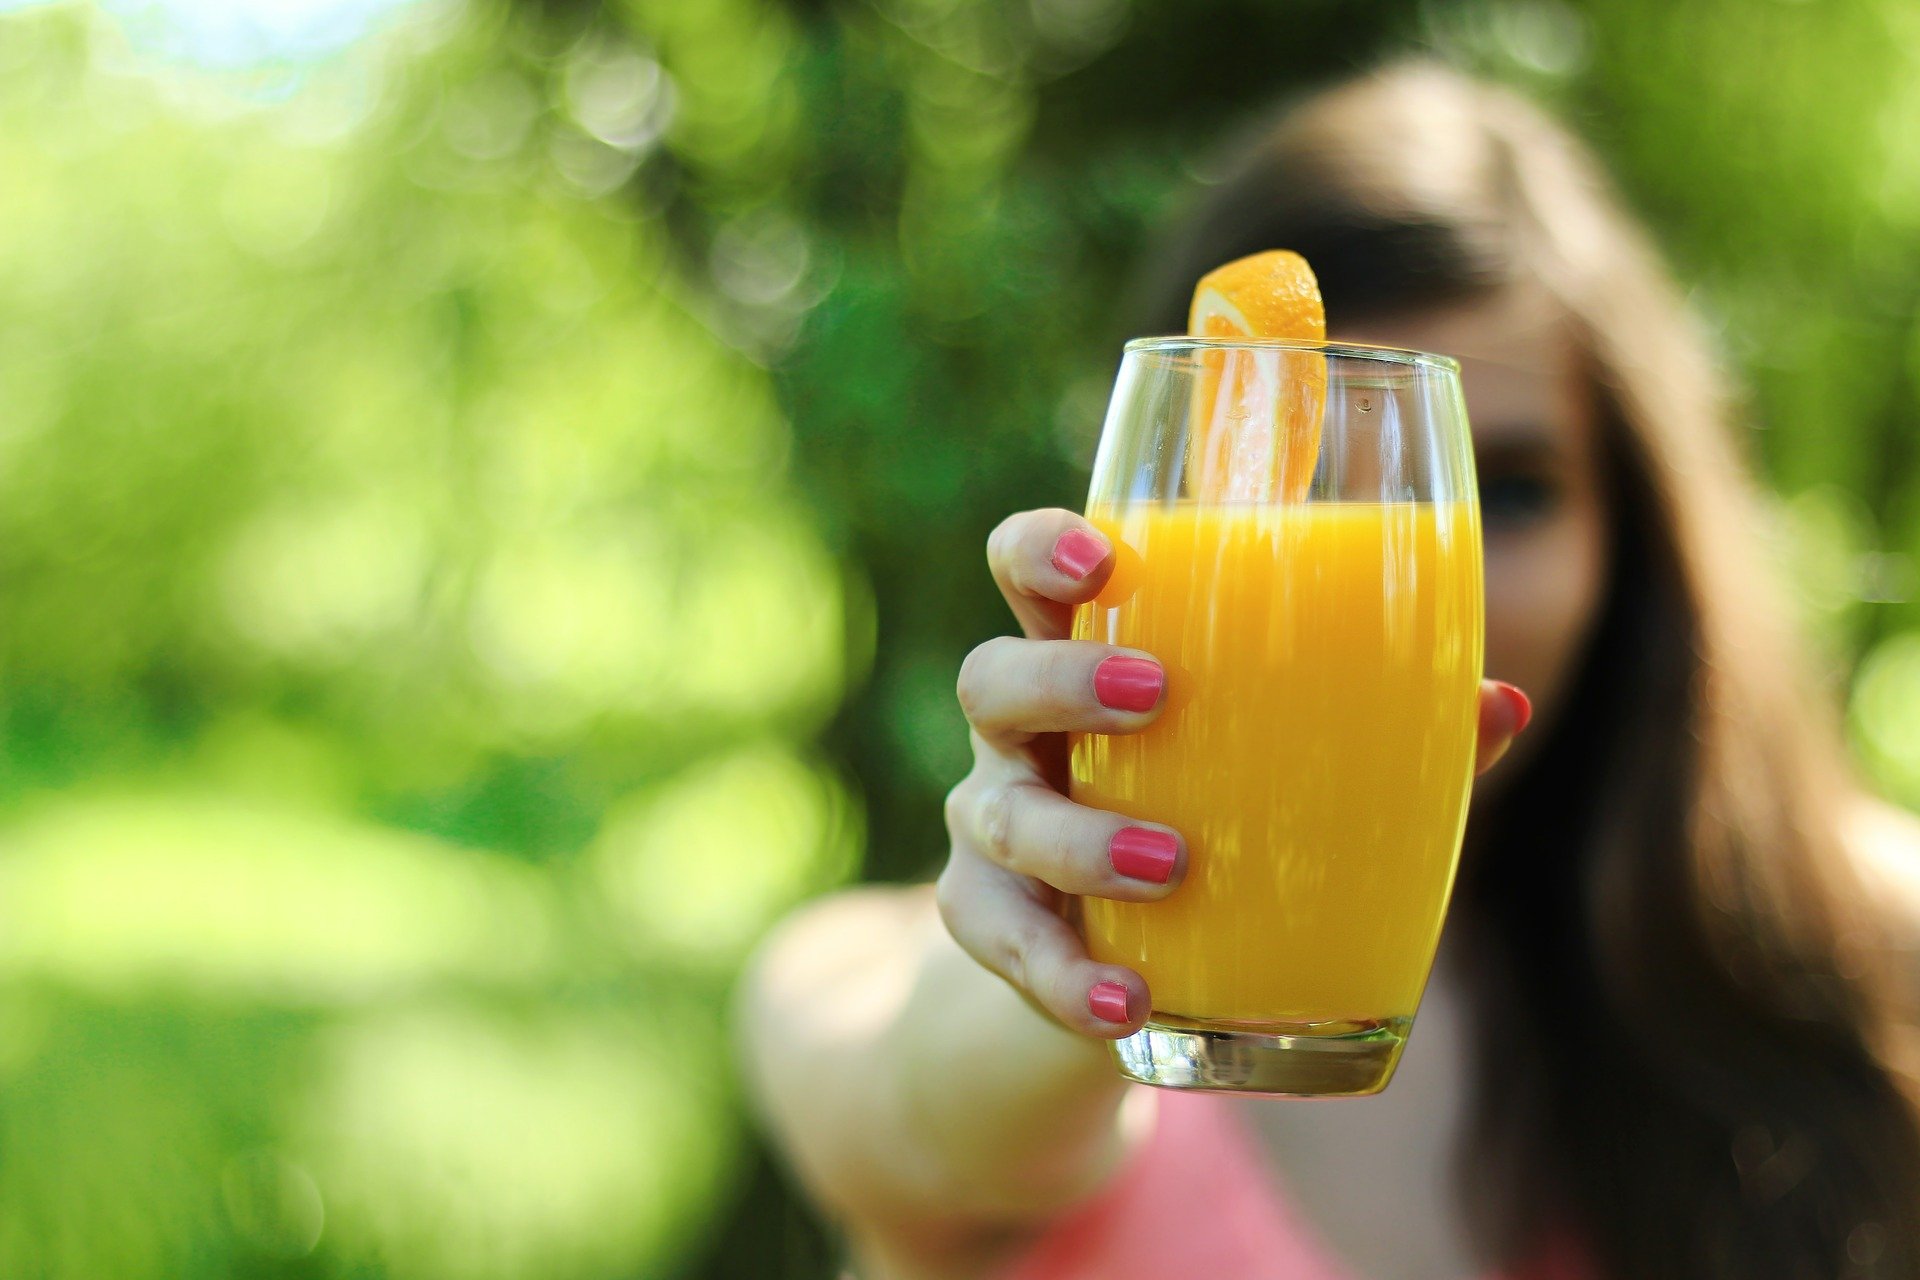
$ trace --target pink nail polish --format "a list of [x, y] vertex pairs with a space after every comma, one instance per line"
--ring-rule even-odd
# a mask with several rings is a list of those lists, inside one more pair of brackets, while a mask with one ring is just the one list
[[1167, 884], [1178, 857], [1179, 841], [1173, 834], [1145, 828], [1127, 827], [1117, 832], [1109, 842], [1110, 861], [1120, 875], [1156, 884]]
[[1150, 660], [1123, 656], [1113, 656], [1104, 660], [1097, 666], [1094, 677], [1094, 691], [1099, 702], [1110, 709], [1133, 712], [1151, 711], [1158, 702], [1164, 687], [1165, 675], [1159, 664]]
[[1515, 723], [1513, 731], [1516, 735], [1526, 728], [1532, 717], [1532, 708], [1530, 700], [1526, 694], [1516, 686], [1502, 681], [1493, 681], [1495, 685], [1511, 705], [1515, 719]]
[[1094, 534], [1082, 529], [1072, 529], [1058, 537], [1051, 554], [1051, 563], [1060, 572], [1077, 581], [1085, 578], [1104, 560], [1109, 551], [1106, 543]]
[[1090, 990], [1088, 998], [1089, 1009], [1095, 1017], [1110, 1023], [1123, 1025], [1131, 1021], [1129, 1010], [1129, 993], [1127, 987], [1121, 983], [1108, 981], [1095, 984]]

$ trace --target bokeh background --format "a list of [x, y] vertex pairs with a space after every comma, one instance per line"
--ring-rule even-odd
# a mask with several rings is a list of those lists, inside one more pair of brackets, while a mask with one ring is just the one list
[[747, 949], [781, 910], [841, 883], [922, 875], [940, 851], [939, 797], [964, 768], [951, 678], [965, 649], [1002, 625], [979, 548], [1003, 512], [1079, 498], [1136, 267], [1235, 131], [1275, 101], [1386, 57], [1423, 50], [1538, 93], [1594, 140], [1662, 239], [1750, 398], [1751, 446], [1777, 494], [1777, 549], [1821, 645], [1861, 763], [1889, 795], [1920, 802], [1920, 471], [1920, 11], [1905, 0], [1477, 0], [111, 0], [0, 4], [0, 1276], [61, 1278], [352, 1277], [430, 1280], [825, 1277], [836, 1254], [752, 1134], [729, 1065], [726, 995]]

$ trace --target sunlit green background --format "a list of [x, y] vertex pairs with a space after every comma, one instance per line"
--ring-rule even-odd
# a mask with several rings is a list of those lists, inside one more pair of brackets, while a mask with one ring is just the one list
[[938, 797], [963, 768], [951, 674], [1001, 614], [979, 567], [982, 535], [1007, 509], [1077, 499], [1136, 267], [1155, 229], [1208, 177], [1222, 138], [1268, 102], [1401, 50], [1427, 49], [1545, 96], [1597, 143], [1670, 247], [1704, 320], [1751, 390], [1752, 444], [1780, 495], [1778, 536], [1866, 767], [1892, 795], [1920, 802], [1920, 500], [1914, 426], [1920, 383], [1920, 11], [1905, 0], [1408, 4], [1392, 0], [127, 0], [20, 6], [0, 11], [0, 1276], [129, 1280], [217, 1277], [824, 1277], [835, 1255], [749, 1132], [728, 1066], [725, 995], [747, 947], [779, 911], [836, 883], [921, 874], [940, 848]]

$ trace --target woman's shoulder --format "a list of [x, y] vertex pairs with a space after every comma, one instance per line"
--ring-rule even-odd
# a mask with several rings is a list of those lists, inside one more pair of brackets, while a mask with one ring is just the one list
[[1863, 792], [1850, 800], [1843, 814], [1842, 842], [1869, 897], [1885, 909], [1893, 924], [1913, 927], [1907, 939], [1920, 946], [1920, 815]]
[[1877, 797], [1862, 793], [1851, 800], [1843, 812], [1842, 843], [1857, 877], [1874, 924], [1878, 927], [1886, 960], [1920, 1010], [1920, 816]]

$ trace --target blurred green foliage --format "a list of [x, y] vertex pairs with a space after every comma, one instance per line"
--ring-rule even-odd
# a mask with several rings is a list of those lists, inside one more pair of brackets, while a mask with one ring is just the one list
[[1920, 620], [1912, 599], [1920, 513], [1912, 424], [1920, 396], [1919, 20], [1903, 1], [1395, 0], [418, 0], [326, 50], [200, 58], [147, 7], [67, 4], [0, 12], [0, 1276], [823, 1277], [833, 1253], [747, 1132], [729, 1072], [723, 1000], [746, 948], [782, 909], [852, 877], [913, 878], [940, 853], [939, 797], [965, 766], [951, 677], [966, 649], [1005, 623], [980, 561], [984, 534], [1009, 509], [1078, 500], [1138, 261], [1252, 111], [1402, 50], [1429, 50], [1542, 95], [1594, 139], [1657, 228], [1750, 396], [1754, 451], [1780, 492], [1780, 540], [1869, 773], [1894, 796], [1920, 803]]
[[301, 71], [299, 85], [153, 65], [96, 13], [56, 8], [12, 14], [0, 30], [0, 312], [0, 725], [0, 1148], [0, 1274], [158, 1279], [200, 1275], [607, 1276], [663, 1272], [710, 1219], [742, 1157], [720, 1002], [745, 948], [780, 910], [852, 874], [862, 841], [848, 788], [809, 745], [856, 664], [846, 573], [785, 478], [791, 435], [763, 372], [712, 335], [668, 281], [667, 244], [653, 221], [608, 195], [632, 170], [624, 154], [552, 119], [549, 92], [594, 100], [601, 62], [550, 85], [542, 60], [506, 58], [505, 14], [422, 13], [347, 60]]

